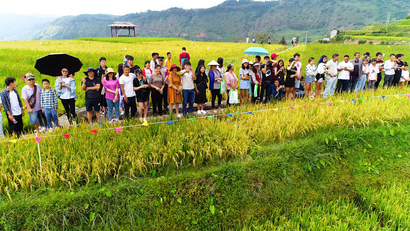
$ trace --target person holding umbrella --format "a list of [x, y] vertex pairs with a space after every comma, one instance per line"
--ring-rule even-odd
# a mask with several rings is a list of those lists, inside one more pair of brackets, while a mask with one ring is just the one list
[[93, 109], [94, 109], [98, 123], [100, 126], [102, 125], [100, 121], [101, 116], [100, 111], [100, 102], [101, 98], [100, 89], [101, 82], [99, 78], [95, 77], [95, 70], [93, 67], [89, 67], [86, 72], [83, 73], [89, 77], [83, 78], [82, 83], [82, 88], [85, 92], [85, 99], [87, 115], [89, 123], [90, 124], [92, 124], [92, 113]]
[[71, 125], [72, 121], [72, 118], [76, 120], [78, 124], [77, 117], [75, 110], [75, 102], [77, 98], [75, 80], [72, 78], [68, 77], [68, 73], [69, 73], [67, 68], [63, 68], [61, 71], [61, 76], [57, 78], [56, 82], [55, 83], [55, 89], [58, 95], [58, 97], [61, 101], [66, 112], [67, 118]]
[[40, 131], [38, 124], [38, 114], [40, 110], [41, 112], [41, 92], [42, 90], [40, 85], [36, 84], [34, 75], [30, 73], [27, 73], [25, 77], [27, 81], [27, 85], [23, 87], [21, 93], [22, 99], [23, 99], [30, 117], [30, 124], [32, 124], [34, 128], [38, 133], [46, 131], [44, 130], [46, 129], [42, 127]]

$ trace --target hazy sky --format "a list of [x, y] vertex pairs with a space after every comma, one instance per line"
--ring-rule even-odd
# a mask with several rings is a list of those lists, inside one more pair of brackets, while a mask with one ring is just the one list
[[106, 14], [123, 15], [129, 13], [143, 12], [149, 10], [162, 10], [174, 7], [181, 7], [186, 9], [195, 8], [208, 8], [219, 4], [225, 0], [138, 0], [134, 1], [126, 0], [117, 1], [109, 0], [60, 0], [23, 0], [19, 1], [11, 0], [2, 0], [0, 11], [2, 13], [33, 14], [56, 15], [60, 16], [65, 15], [92, 14], [102, 13]]

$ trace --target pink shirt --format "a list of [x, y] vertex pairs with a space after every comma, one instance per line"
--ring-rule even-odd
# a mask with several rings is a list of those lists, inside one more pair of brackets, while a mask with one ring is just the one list
[[377, 74], [380, 72], [379, 69], [378, 65], [372, 66], [374, 65], [370, 65], [368, 69], [369, 73], [369, 80], [377, 80]]
[[120, 89], [119, 79], [113, 80], [111, 79], [107, 81], [105, 77], [103, 80], [103, 85], [106, 92], [106, 99], [113, 100], [114, 100], [116, 94], [108, 92], [107, 89], [109, 89], [113, 91], [116, 91], [119, 87]]
[[232, 84], [230, 85], [235, 85], [238, 81], [238, 79], [235, 73], [233, 71], [232, 74], [230, 72], [226, 72], [225, 75], [226, 86], [227, 90], [232, 90], [232, 88], [228, 83]]

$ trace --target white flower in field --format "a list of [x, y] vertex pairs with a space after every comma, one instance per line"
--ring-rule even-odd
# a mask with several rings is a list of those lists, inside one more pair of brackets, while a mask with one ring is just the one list
[[207, 47], [207, 50], [209, 50], [209, 47]]
[[193, 44], [193, 42], [190, 43]]
[[126, 49], [128, 48], [124, 47], [125, 50], [128, 50]]

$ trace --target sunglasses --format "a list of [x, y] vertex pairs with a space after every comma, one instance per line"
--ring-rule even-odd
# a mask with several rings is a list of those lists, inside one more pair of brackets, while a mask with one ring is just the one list
[[30, 81], [35, 81], [35, 79], [29, 79], [31, 80], [27, 80]]

